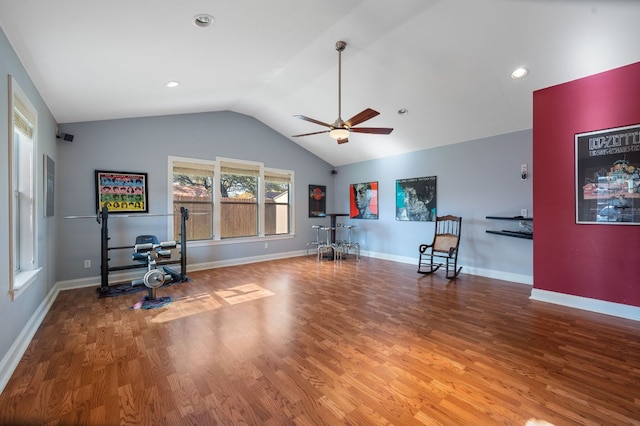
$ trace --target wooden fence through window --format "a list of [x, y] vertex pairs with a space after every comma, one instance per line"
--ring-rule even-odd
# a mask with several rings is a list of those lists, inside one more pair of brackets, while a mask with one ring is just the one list
[[[187, 240], [200, 240], [213, 238], [213, 204], [208, 201], [195, 200], [191, 197], [174, 196], [174, 238], [180, 238], [180, 207], [188, 208], [190, 215], [186, 222]], [[257, 236], [257, 205], [254, 199], [234, 199], [230, 202], [223, 202], [221, 206], [221, 215], [222, 233], [221, 238], [227, 238], [251, 236]], [[265, 235], [284, 234], [289, 233], [289, 205], [268, 200], [265, 206]]]

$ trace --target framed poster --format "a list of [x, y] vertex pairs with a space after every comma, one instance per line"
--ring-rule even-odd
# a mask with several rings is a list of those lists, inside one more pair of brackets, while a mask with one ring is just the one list
[[309, 217], [326, 217], [326, 186], [318, 185], [309, 185]]
[[45, 217], [49, 217], [54, 216], [54, 199], [55, 177], [55, 163], [49, 156], [45, 154], [43, 168], [44, 166], [44, 173], [43, 173], [45, 181], [44, 184], [44, 209]]
[[359, 219], [378, 219], [378, 182], [369, 182], [365, 183], [350, 184], [350, 218]]
[[436, 217], [436, 176], [422, 177], [396, 180], [396, 220], [405, 221], [435, 221]]
[[575, 135], [575, 156], [576, 224], [620, 224], [635, 225], [640, 224], [640, 195], [639, 191], [640, 179], [640, 124], [631, 126], [595, 131]]
[[148, 200], [147, 173], [140, 173], [101, 171], [95, 170], [96, 197], [96, 205], [97, 211], [100, 211], [105, 205], [110, 213], [148, 213]]

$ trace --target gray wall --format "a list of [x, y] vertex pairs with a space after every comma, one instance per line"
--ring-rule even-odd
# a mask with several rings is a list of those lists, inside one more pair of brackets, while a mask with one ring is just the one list
[[[57, 217], [60, 234], [57, 244], [59, 270], [57, 280], [64, 281], [98, 276], [100, 261], [100, 228], [95, 219], [64, 219], [68, 216], [95, 215], [95, 170], [112, 170], [148, 173], [150, 213], [167, 213], [167, 155], [213, 159], [217, 156], [263, 162], [269, 167], [295, 170], [295, 239], [270, 241], [268, 250], [262, 241], [194, 247], [189, 249], [189, 264], [202, 264], [294, 252], [304, 249], [306, 242], [313, 239], [311, 224], [328, 224], [328, 219], [308, 219], [308, 184], [328, 185], [327, 208], [328, 212], [349, 213], [349, 184], [358, 182], [379, 181], [379, 220], [339, 219], [358, 226], [355, 231], [366, 255], [411, 263], [416, 263], [419, 243], [432, 241], [434, 222], [396, 221], [395, 216], [395, 180], [426, 176], [437, 176], [437, 213], [463, 216], [463, 236], [460, 249], [460, 260], [465, 272], [530, 283], [532, 279], [532, 241], [488, 234], [485, 229], [517, 228], [517, 224], [486, 220], [487, 215], [516, 216], [525, 207], [532, 216], [532, 179], [520, 180], [520, 165], [525, 163], [532, 169], [532, 134], [530, 130], [340, 167], [335, 175], [330, 174], [332, 167], [253, 118], [231, 112], [217, 112], [68, 124], [61, 125], [61, 129], [75, 136], [73, 143], [59, 143], [58, 211]], [[110, 246], [131, 245], [134, 235], [153, 232], [163, 239], [166, 234], [166, 218], [119, 219], [112, 214], [109, 228], [111, 237]], [[83, 269], [84, 259], [92, 260], [92, 269]], [[112, 265], [122, 263], [112, 254]]]
[[[61, 144], [59, 149], [60, 167], [57, 219], [61, 234], [57, 242], [59, 271], [57, 279], [61, 281], [98, 276], [100, 263], [100, 227], [95, 219], [64, 219], [69, 216], [95, 215], [95, 170], [106, 170], [148, 173], [149, 199], [149, 213], [156, 214], [167, 214], [167, 159], [168, 155], [215, 160], [217, 156], [237, 159], [263, 162], [266, 167], [295, 170], [295, 238], [270, 241], [267, 249], [263, 241], [190, 247], [188, 257], [189, 264], [198, 264], [301, 250], [313, 237], [311, 225], [319, 220], [308, 218], [307, 190], [309, 184], [331, 185], [331, 166], [255, 119], [247, 116], [228, 111], [222, 112], [178, 115], [66, 124], [60, 126], [62, 130], [75, 136], [72, 143]], [[162, 240], [166, 237], [167, 218], [160, 217], [138, 218], [122, 218], [112, 215], [109, 221], [110, 247], [132, 245], [136, 234], [155, 233]], [[83, 260], [92, 260], [92, 269], [83, 269]], [[110, 265], [121, 264], [113, 256]], [[332, 207], [329, 199], [328, 208]]]
[[[51, 217], [45, 219], [43, 211], [43, 156], [47, 155], [57, 163], [55, 131], [55, 121], [9, 43], [4, 33], [0, 29], [0, 178], [0, 242], [0, 270], [2, 275], [0, 293], [0, 336], [0, 360], [12, 363], [4, 358], [15, 341], [55, 283], [56, 267], [53, 248], [56, 236], [55, 219]], [[9, 284], [9, 246], [8, 242], [9, 218], [8, 201], [10, 192], [8, 178], [8, 152], [9, 146], [8, 101], [10, 94], [8, 90], [8, 75], [12, 75], [37, 110], [38, 114], [38, 124], [37, 145], [35, 149], [36, 181], [36, 195], [37, 247], [39, 262], [42, 269], [35, 282], [29, 285], [13, 302], [8, 294]], [[0, 361], [0, 367], [5, 367], [4, 363]]]
[[533, 241], [485, 233], [485, 229], [518, 229], [518, 223], [488, 220], [485, 216], [516, 216], [525, 208], [532, 217], [532, 179], [520, 180], [521, 164], [527, 164], [532, 171], [532, 130], [526, 130], [509, 134], [376, 160], [353, 164], [339, 168], [334, 180], [336, 210], [349, 212], [349, 184], [361, 182], [378, 181], [379, 191], [379, 220], [345, 220], [357, 226], [359, 243], [364, 241], [362, 249], [374, 256], [385, 257], [402, 261], [417, 259], [419, 243], [431, 242], [434, 230], [434, 222], [395, 221], [395, 183], [397, 179], [437, 176], [437, 215], [451, 214], [463, 217], [459, 262], [467, 267], [463, 271], [524, 282], [532, 283]]

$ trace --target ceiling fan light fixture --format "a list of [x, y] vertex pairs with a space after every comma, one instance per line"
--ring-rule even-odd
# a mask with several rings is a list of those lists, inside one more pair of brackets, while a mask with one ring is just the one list
[[329, 133], [330, 137], [337, 140], [342, 139], [346, 139], [348, 138], [350, 134], [349, 130], [348, 130], [344, 128], [334, 128], [336, 129], [332, 129]]

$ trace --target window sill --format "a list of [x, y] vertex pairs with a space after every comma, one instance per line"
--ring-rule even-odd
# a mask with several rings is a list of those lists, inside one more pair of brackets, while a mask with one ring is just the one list
[[285, 235], [272, 235], [260, 237], [244, 237], [230, 238], [214, 240], [208, 240], [188, 241], [188, 247], [212, 246], [216, 245], [237, 244], [250, 243], [271, 241], [276, 240], [280, 240], [291, 239], [295, 237], [295, 234], [287, 234]]
[[14, 280], [13, 287], [10, 291], [12, 300], [15, 300], [19, 295], [23, 293], [25, 289], [35, 281], [39, 274], [42, 270], [42, 268], [38, 268], [33, 270], [27, 271], [23, 271], [18, 273], [14, 276]]

